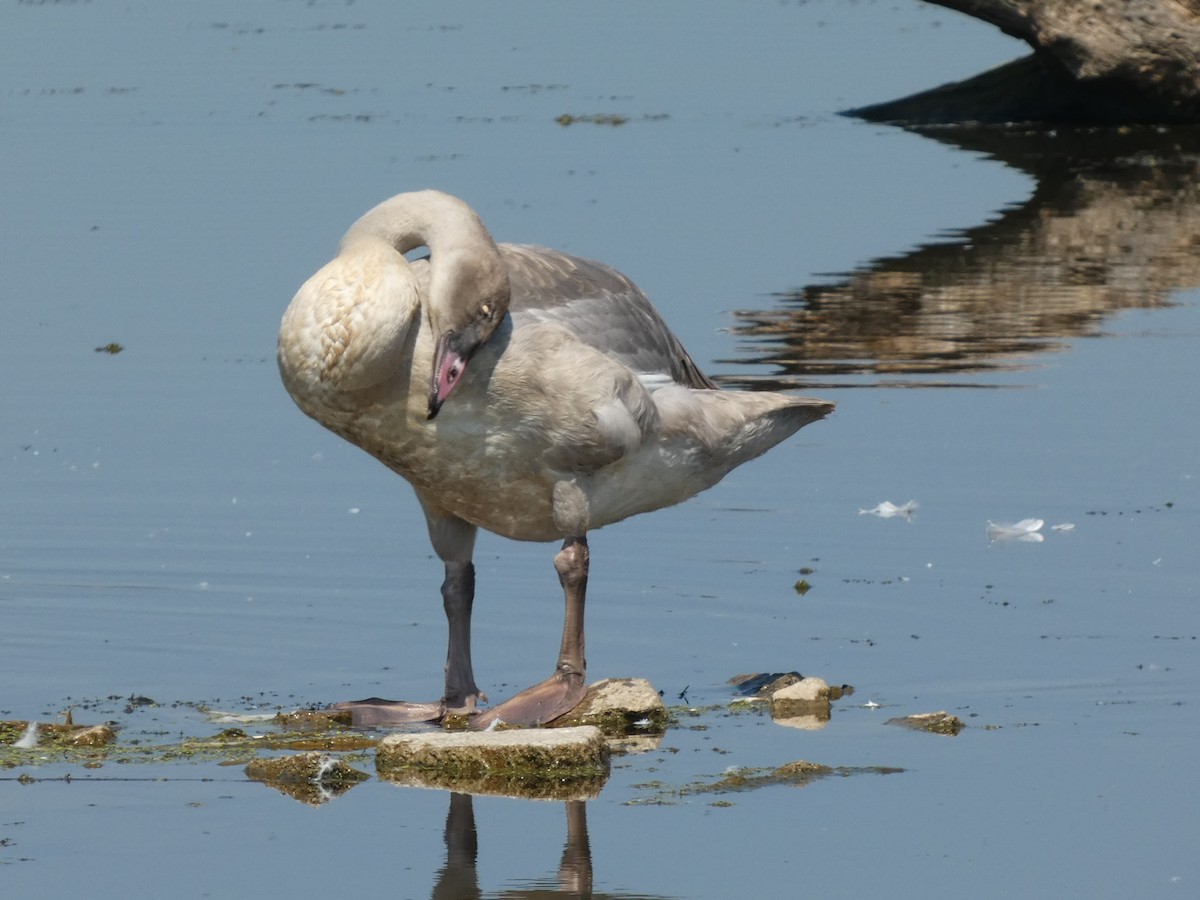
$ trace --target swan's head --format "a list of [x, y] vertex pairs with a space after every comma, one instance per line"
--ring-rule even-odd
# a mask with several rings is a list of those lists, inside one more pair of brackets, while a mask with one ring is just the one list
[[433, 260], [430, 288], [429, 318], [436, 342], [431, 377], [427, 418], [433, 419], [460, 382], [473, 356], [491, 337], [508, 311], [510, 295], [507, 273], [498, 257], [451, 251], [440, 259]]

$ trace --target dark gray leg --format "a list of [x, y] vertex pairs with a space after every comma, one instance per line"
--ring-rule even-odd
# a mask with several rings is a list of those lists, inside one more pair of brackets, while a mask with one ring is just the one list
[[448, 712], [472, 713], [478, 699], [487, 701], [474, 682], [471, 653], [471, 618], [474, 594], [475, 574], [473, 563], [446, 562], [446, 577], [441, 589], [448, 626], [448, 646], [445, 673], [445, 691], [443, 699]]
[[350, 710], [354, 725], [399, 724], [438, 720], [447, 712], [472, 713], [479, 700], [486, 700], [476, 685], [472, 670], [470, 632], [475, 580], [472, 558], [476, 534], [476, 527], [441, 510], [418, 495], [425, 512], [432, 546], [445, 566], [445, 578], [441, 588], [449, 635], [443, 700], [437, 703], [417, 703], [376, 698], [335, 704], [333, 708]]
[[475, 587], [475, 572], [472, 560], [477, 531], [475, 526], [457, 517], [444, 512], [422, 499], [432, 546], [445, 566], [445, 577], [441, 589], [448, 630], [448, 646], [445, 670], [445, 690], [443, 701], [448, 711], [463, 713], [473, 712], [477, 701], [483, 698], [474, 680], [471, 653], [471, 618]]

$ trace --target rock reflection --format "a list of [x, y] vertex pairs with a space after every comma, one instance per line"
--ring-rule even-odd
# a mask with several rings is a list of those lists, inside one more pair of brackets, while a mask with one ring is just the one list
[[[560, 897], [583, 898], [619, 897], [623, 900], [651, 899], [646, 895], [593, 893], [593, 871], [586, 815], [586, 801], [570, 800], [565, 803], [566, 835], [555, 882], [532, 881], [526, 886], [515, 887], [487, 894], [492, 897], [519, 900]], [[446, 849], [446, 863], [439, 872], [432, 894], [433, 900], [472, 900], [483, 896], [477, 872], [477, 859], [479, 839], [475, 821], [472, 794], [451, 792], [444, 834]]]
[[956, 376], [1029, 366], [1031, 355], [1058, 349], [1071, 339], [1101, 334], [1105, 318], [1120, 310], [1171, 306], [1171, 291], [1200, 285], [1200, 133], [1197, 129], [1041, 132], [986, 127], [923, 129], [921, 134], [993, 157], [1034, 177], [1037, 188], [1027, 201], [1001, 210], [996, 219], [901, 256], [881, 258], [832, 282], [781, 292], [776, 309], [736, 311], [734, 333], [746, 339], [739, 357], [722, 363], [773, 366], [773, 375], [730, 375], [717, 379], [727, 384], [774, 389], [855, 384], [921, 386], [956, 384]]

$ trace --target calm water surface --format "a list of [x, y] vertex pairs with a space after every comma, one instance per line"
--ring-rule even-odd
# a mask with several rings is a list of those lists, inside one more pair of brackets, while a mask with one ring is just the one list
[[[120, 722], [126, 746], [215, 734], [199, 705], [253, 712], [373, 694], [436, 697], [445, 645], [436, 564], [407, 485], [298, 414], [279, 385], [273, 358], [277, 321], [296, 287], [331, 255], [342, 230], [365, 209], [396, 191], [432, 185], [465, 196], [500, 239], [545, 243], [615, 264], [644, 286], [703, 366], [733, 383], [802, 389], [839, 402], [837, 413], [688, 504], [594, 534], [588, 653], [592, 676], [646, 676], [674, 703], [726, 704], [735, 673], [795, 669], [856, 687], [821, 731], [785, 729], [760, 713], [709, 713], [668, 733], [657, 751], [617, 759], [608, 785], [587, 807], [587, 860], [597, 897], [1193, 896], [1197, 885], [1197, 523], [1200, 427], [1191, 411], [1200, 347], [1200, 269], [1191, 262], [1200, 228], [1194, 138], [1181, 134], [1111, 149], [1037, 137], [1019, 146], [921, 136], [844, 119], [835, 112], [973, 74], [1022, 51], [984, 26], [917, 3], [458, 4], [427, 9], [380, 2], [98, 3], [10, 3], [0, 10], [0, 254], [7, 339], [0, 369], [0, 718]], [[83, 765], [34, 755], [0, 775], [0, 886], [5, 896], [177, 897], [360, 894], [515, 897], [556, 890], [571, 820], [567, 873], [582, 877], [577, 811], [556, 803], [406, 789], [373, 780], [313, 809], [212, 762]], [[543, 677], [554, 660], [561, 608], [549, 548], [480, 538], [476, 670], [494, 698]], [[772, 767], [795, 760], [903, 770], [726, 794], [685, 793], [735, 767]], [[956, 739], [902, 730], [886, 719], [946, 708], [969, 725]], [[986, 525], [1042, 517], [1042, 542], [988, 542]], [[858, 509], [916, 499], [913, 521], [860, 515]], [[468, 835], [472, 815], [478, 853], [447, 852], [446, 835]], [[561, 115], [625, 117], [625, 125], [556, 124]]]

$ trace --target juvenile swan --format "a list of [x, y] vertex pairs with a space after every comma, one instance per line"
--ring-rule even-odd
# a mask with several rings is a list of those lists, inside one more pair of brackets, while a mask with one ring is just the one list
[[[629, 279], [607, 266], [541, 247], [495, 243], [474, 210], [455, 197], [431, 190], [394, 195], [362, 216], [343, 237], [336, 257], [301, 286], [282, 319], [278, 356], [283, 383], [302, 411], [409, 480], [425, 513], [430, 539], [446, 570], [441, 592], [450, 631], [443, 698], [438, 704], [372, 699], [341, 704], [360, 725], [436, 719], [450, 711], [474, 714], [483, 696], [472, 674], [470, 620], [474, 593], [473, 548], [478, 527], [521, 541], [564, 541], [553, 562], [567, 601], [562, 643], [555, 671], [547, 680], [474, 717], [474, 724], [547, 722], [574, 708], [585, 692], [584, 607], [589, 561], [587, 531], [685, 500], [835, 408], [831, 402], [779, 394], [721, 391], [697, 367], [645, 296]], [[406, 252], [427, 247], [428, 259], [407, 261]]]

